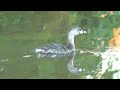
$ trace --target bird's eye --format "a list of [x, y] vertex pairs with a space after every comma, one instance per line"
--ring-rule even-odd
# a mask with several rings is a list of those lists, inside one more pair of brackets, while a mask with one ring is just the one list
[[81, 31], [81, 29], [78, 29], [78, 31]]

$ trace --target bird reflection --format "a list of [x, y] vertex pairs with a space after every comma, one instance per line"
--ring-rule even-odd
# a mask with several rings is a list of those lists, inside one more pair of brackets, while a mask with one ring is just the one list
[[[80, 50], [79, 54], [77, 53], [79, 52], [72, 52], [68, 54], [64, 55], [50, 54], [38, 54], [37, 57], [40, 58], [46, 57], [50, 58], [54, 58], [56, 60], [60, 60], [58, 59], [62, 60], [64, 58], [62, 57], [67, 57], [67, 61], [66, 66], [68, 70], [71, 74], [78, 75], [81, 77], [79, 78], [91, 79], [95, 78], [96, 79], [102, 79], [109, 78], [108, 74], [110, 75], [109, 73], [110, 71], [110, 73], [113, 72], [112, 74], [112, 78], [111, 75], [110, 78], [117, 79], [115, 78], [120, 79], [120, 49], [116, 48], [112, 49], [114, 48], [106, 48], [108, 49], [102, 52], [96, 52], [88, 50]], [[100, 57], [101, 61], [100, 61], [95, 69], [90, 70], [86, 68], [85, 69], [83, 68], [76, 67], [74, 63], [75, 58], [76, 54], [81, 55], [82, 56], [83, 54], [98, 57]], [[115, 70], [117, 72], [114, 72]]]
[[40, 58], [44, 57], [53, 58], [58, 58], [67, 57], [68, 61], [67, 59], [67, 67], [69, 72], [73, 74], [79, 74], [82, 70], [83, 72], [83, 69], [75, 67], [74, 64], [74, 59], [77, 52], [71, 52], [71, 53], [64, 55], [50, 54], [38, 54], [37, 57]]
[[68, 57], [67, 67], [69, 72], [73, 74], [79, 74], [82, 70], [83, 72], [83, 69], [75, 67], [74, 64], [74, 60], [76, 52], [73, 52], [69, 54]]

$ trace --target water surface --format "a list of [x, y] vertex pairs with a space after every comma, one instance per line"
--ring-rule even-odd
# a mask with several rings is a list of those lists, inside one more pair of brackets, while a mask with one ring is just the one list
[[[99, 78], [100, 74], [96, 74], [98, 69], [98, 65], [99, 65], [101, 61], [101, 57], [90, 53], [83, 53], [81, 54], [79, 50], [86, 50], [98, 52], [99, 51], [106, 51], [105, 47], [101, 48], [98, 48], [93, 45], [93, 46], [89, 43], [92, 43], [91, 39], [89, 38], [89, 34], [78, 36], [75, 37], [75, 41], [76, 49], [78, 49], [78, 53], [73, 53], [69, 55], [56, 57], [52, 58], [48, 57], [42, 57], [38, 58], [34, 51], [37, 48], [49, 43], [60, 43], [64, 45], [66, 45], [67, 39], [67, 34], [68, 30], [72, 24], [71, 25], [70, 21], [68, 17], [70, 12], [34, 12], [30, 11], [32, 12], [0, 12], [0, 79], [17, 79], [15, 78], [22, 79], [82, 79]], [[113, 78], [113, 74], [117, 72], [107, 72], [102, 78]], [[94, 43], [98, 43], [99, 44], [96, 40]], [[29, 55], [33, 55], [31, 56], [29, 58]]]

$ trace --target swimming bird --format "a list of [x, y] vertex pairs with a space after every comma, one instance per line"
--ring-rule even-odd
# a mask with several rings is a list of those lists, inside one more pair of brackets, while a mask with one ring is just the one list
[[60, 44], [54, 43], [48, 44], [40, 48], [36, 48], [35, 52], [37, 53], [35, 54], [65, 54], [76, 51], [74, 41], [74, 37], [77, 35], [87, 33], [87, 32], [83, 30], [79, 27], [73, 27], [73, 29], [72, 27], [68, 33], [68, 39], [67, 44], [68, 45], [64, 46]]

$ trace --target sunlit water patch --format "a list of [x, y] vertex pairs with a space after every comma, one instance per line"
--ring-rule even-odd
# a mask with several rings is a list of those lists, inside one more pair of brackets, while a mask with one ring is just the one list
[[108, 48], [103, 52], [99, 52], [101, 51], [97, 52], [90, 51], [88, 50], [89, 51], [84, 51], [80, 50], [80, 54], [90, 53], [96, 56], [101, 58], [101, 60], [99, 64], [98, 63], [97, 68], [94, 74], [95, 78], [101, 79], [99, 78], [105, 79], [105, 77], [103, 77], [105, 73], [106, 75], [107, 72], [111, 72], [115, 71], [117, 72], [112, 74], [114, 75], [110, 78], [116, 79], [115, 78], [119, 79], [120, 77], [119, 78], [120, 74], [119, 76], [120, 68], [120, 48], [112, 47], [113, 48], [110, 47]]

